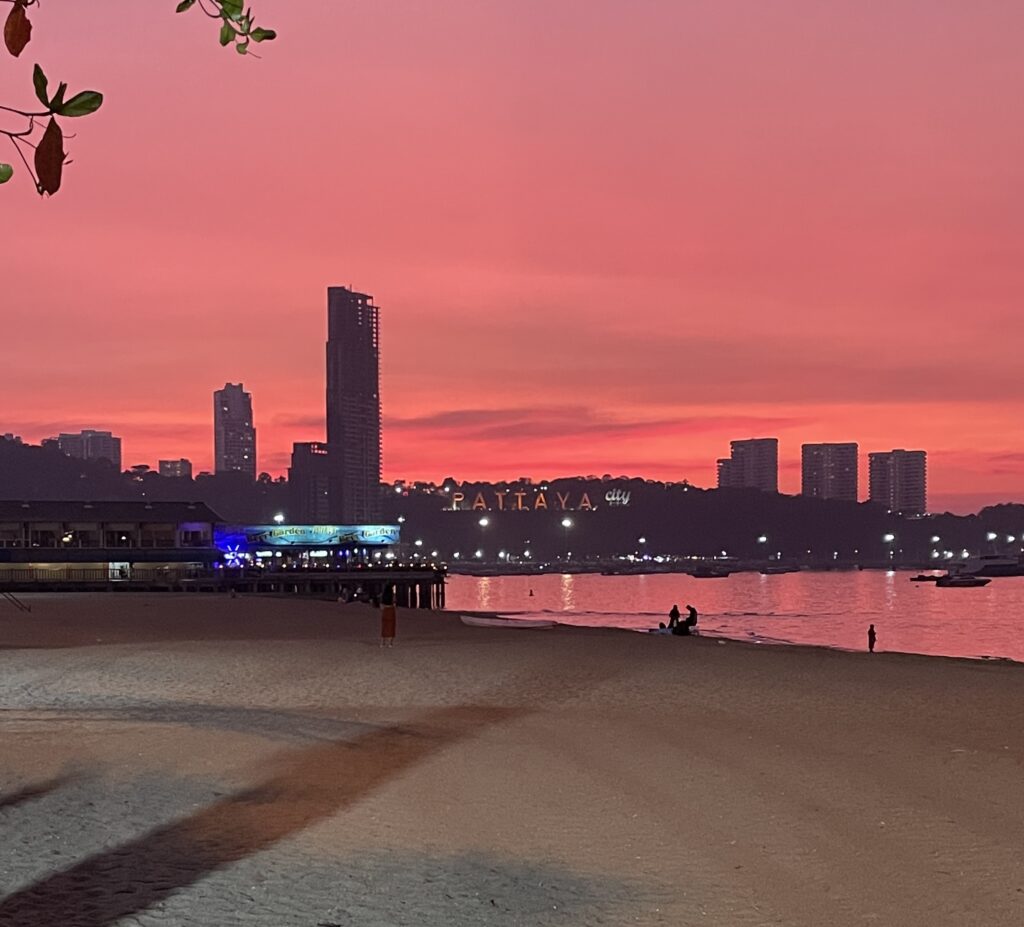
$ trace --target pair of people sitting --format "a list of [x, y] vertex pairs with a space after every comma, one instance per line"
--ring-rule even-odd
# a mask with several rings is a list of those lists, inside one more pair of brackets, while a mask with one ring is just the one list
[[[698, 619], [698, 612], [693, 606], [689, 604], [685, 606], [688, 613], [686, 619], [681, 621], [681, 614], [677, 605], [674, 604], [669, 613], [669, 622], [666, 628], [674, 634], [679, 635], [690, 635], [696, 627]], [[662, 628], [666, 627], [662, 622], [659, 626]]]

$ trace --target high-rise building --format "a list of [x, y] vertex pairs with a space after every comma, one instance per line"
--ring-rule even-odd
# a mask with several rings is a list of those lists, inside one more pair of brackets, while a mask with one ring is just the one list
[[56, 439], [59, 450], [69, 456], [86, 460], [108, 460], [119, 472], [121, 468], [121, 438], [114, 436], [108, 431], [83, 430], [79, 433], [60, 433]]
[[256, 472], [256, 431], [253, 418], [251, 394], [244, 391], [242, 384], [225, 383], [224, 388], [214, 392], [215, 473], [240, 472], [255, 482]]
[[158, 467], [160, 476], [176, 478], [191, 478], [193, 470], [191, 461], [184, 458], [173, 460], [159, 460]]
[[300, 524], [327, 524], [331, 522], [330, 492], [332, 472], [328, 445], [323, 442], [294, 443], [288, 476], [289, 492], [289, 521]]
[[718, 460], [718, 488], [754, 488], [767, 492], [778, 492], [778, 438], [760, 438], [758, 439], [737, 440], [730, 442], [731, 457]]
[[381, 439], [381, 409], [379, 387], [379, 310], [370, 296], [342, 287], [328, 287], [328, 338], [326, 347], [327, 381], [326, 399], [327, 435], [331, 473], [329, 502], [332, 521], [341, 524], [367, 524], [380, 521]]
[[888, 511], [909, 515], [924, 515], [927, 510], [926, 451], [895, 449], [889, 452], [869, 453], [869, 498], [871, 502], [885, 505]]
[[801, 494], [812, 498], [833, 499], [856, 502], [858, 498], [858, 445], [854, 443], [819, 443], [802, 445], [802, 477]]

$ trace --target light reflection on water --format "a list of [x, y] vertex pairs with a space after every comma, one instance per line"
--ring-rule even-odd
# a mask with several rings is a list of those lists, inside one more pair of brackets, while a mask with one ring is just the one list
[[1024, 661], [1024, 577], [996, 578], [986, 587], [974, 589], [939, 589], [931, 583], [912, 583], [908, 572], [853, 571], [849, 572], [806, 572], [769, 576], [758, 573], [737, 573], [723, 579], [698, 579], [685, 575], [604, 576], [595, 574], [488, 577], [450, 576], [447, 593], [447, 607], [452, 610], [479, 610], [553, 618], [570, 624], [641, 629], [656, 627], [673, 605], [693, 604], [701, 613], [700, 626], [703, 631], [743, 639], [750, 637], [864, 650], [868, 623], [876, 624], [879, 649], [962, 656], [1000, 656]]

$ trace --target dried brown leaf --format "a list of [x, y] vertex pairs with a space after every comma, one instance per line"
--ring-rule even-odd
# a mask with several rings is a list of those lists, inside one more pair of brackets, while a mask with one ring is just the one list
[[30, 40], [32, 28], [31, 24], [26, 14], [24, 4], [20, 2], [15, 2], [5, 22], [4, 29], [4, 43], [12, 56], [18, 57]]
[[51, 117], [43, 136], [35, 152], [35, 165], [38, 182], [39, 193], [55, 194], [60, 187], [63, 167], [66, 155], [63, 149], [63, 136], [55, 118]]

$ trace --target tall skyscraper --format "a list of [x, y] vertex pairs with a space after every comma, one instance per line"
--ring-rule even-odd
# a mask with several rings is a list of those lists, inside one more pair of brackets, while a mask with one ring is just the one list
[[238, 472], [245, 474], [250, 480], [256, 481], [256, 430], [254, 426], [251, 394], [244, 391], [242, 384], [226, 383], [223, 389], [214, 391], [215, 473]]
[[83, 430], [79, 433], [60, 433], [56, 440], [60, 451], [72, 457], [88, 460], [108, 460], [119, 472], [121, 468], [121, 438], [114, 436], [108, 431]]
[[754, 488], [767, 492], [778, 492], [778, 438], [760, 438], [756, 439], [739, 440], [730, 442], [731, 452], [730, 458], [718, 460], [718, 488]]
[[176, 478], [191, 478], [193, 470], [191, 461], [184, 458], [173, 460], [159, 460], [158, 467], [160, 476]]
[[379, 389], [379, 310], [370, 296], [342, 287], [328, 287], [328, 339], [326, 347], [327, 377], [326, 405], [327, 415], [327, 441], [331, 468], [330, 509], [333, 521], [342, 524], [367, 524], [380, 521], [381, 439], [381, 409]]
[[801, 494], [812, 498], [833, 499], [856, 502], [858, 498], [858, 445], [854, 443], [820, 443], [802, 445], [802, 479]]
[[289, 494], [289, 521], [299, 524], [328, 524], [331, 520], [330, 494], [331, 476], [331, 462], [328, 445], [322, 442], [294, 443], [288, 476]]
[[927, 509], [926, 470], [926, 452], [921, 450], [911, 450], [896, 449], [889, 452], [869, 453], [869, 498], [871, 502], [885, 505], [888, 511], [911, 515], [924, 515]]

